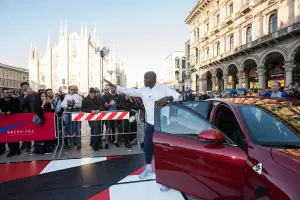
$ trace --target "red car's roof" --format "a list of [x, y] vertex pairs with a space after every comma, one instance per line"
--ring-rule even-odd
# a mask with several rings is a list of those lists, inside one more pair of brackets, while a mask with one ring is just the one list
[[215, 99], [210, 99], [210, 101], [217, 101], [222, 102], [231, 106], [231, 107], [235, 107], [245, 105], [251, 105], [255, 106], [276, 117], [279, 119], [297, 133], [300, 134], [300, 101], [295, 99], [263, 98], [258, 98], [260, 97], [255, 98], [251, 97], [247, 98], [248, 97], [244, 98], [237, 98]]

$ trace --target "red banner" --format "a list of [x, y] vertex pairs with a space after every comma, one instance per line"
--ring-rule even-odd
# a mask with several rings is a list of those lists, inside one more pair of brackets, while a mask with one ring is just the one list
[[18, 113], [20, 114], [4, 115], [0, 115], [0, 143], [11, 142], [32, 141], [53, 140], [56, 138], [55, 119], [54, 113], [44, 113], [44, 118], [45, 118], [43, 126], [38, 126], [34, 124], [32, 120], [35, 113]]

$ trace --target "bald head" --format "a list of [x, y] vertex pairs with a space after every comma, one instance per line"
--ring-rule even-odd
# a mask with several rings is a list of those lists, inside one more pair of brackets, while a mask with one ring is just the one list
[[154, 87], [155, 83], [156, 85], [156, 80], [157, 76], [155, 72], [151, 71], [149, 71], [145, 73], [144, 78], [144, 83], [146, 87], [150, 87], [150, 88]]

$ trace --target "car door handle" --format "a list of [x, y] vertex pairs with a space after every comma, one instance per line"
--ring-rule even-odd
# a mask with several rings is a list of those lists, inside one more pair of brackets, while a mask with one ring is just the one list
[[157, 145], [157, 148], [158, 146], [161, 150], [166, 151], [174, 151], [174, 148], [168, 145]]

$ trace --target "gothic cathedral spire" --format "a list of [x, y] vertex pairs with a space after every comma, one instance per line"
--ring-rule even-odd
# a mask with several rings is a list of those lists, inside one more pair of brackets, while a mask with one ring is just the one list
[[50, 34], [49, 32], [48, 34], [47, 47], [47, 51], [50, 51], [51, 47]]
[[67, 25], [67, 21], [65, 20], [64, 34], [65, 38], [68, 38], [68, 34]]
[[80, 37], [83, 38], [84, 36], [84, 32], [83, 23], [82, 21], [81, 26]]
[[84, 32], [86, 39], [88, 36], [88, 30], [87, 23], [86, 21], [85, 34]]
[[61, 40], [64, 36], [63, 22], [61, 19], [60, 35]]
[[96, 28], [96, 24], [94, 24], [93, 36], [93, 40], [95, 44], [97, 40], [97, 33]]

